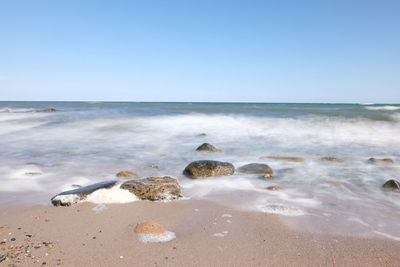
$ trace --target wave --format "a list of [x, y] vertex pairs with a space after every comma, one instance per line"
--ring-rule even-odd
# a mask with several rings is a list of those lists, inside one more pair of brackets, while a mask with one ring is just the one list
[[24, 113], [35, 112], [38, 110], [31, 108], [1, 108], [0, 111], [0, 113]]
[[400, 110], [400, 106], [395, 106], [387, 105], [385, 106], [366, 106], [365, 108], [369, 110], [382, 110], [391, 111]]

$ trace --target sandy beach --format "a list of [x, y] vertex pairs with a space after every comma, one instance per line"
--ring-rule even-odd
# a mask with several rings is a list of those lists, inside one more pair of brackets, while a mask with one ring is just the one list
[[[144, 201], [122, 204], [98, 205], [90, 203], [82, 203], [69, 207], [37, 206], [32, 207], [2, 206], [0, 225], [0, 254], [7, 254], [7, 259], [0, 263], [1, 266], [400, 266], [400, 242], [388, 239], [354, 237], [316, 233], [291, 229], [283, 221], [294, 219], [277, 215], [241, 211], [207, 201], [193, 200], [182, 200], [168, 203]], [[176, 239], [163, 243], [141, 243], [133, 231], [136, 224], [144, 221], [152, 221], [157, 222], [176, 234]]]

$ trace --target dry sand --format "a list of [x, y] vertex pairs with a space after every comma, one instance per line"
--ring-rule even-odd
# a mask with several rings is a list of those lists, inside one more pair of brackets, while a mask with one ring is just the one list
[[[96, 212], [97, 204], [84, 203], [69, 207], [36, 206], [32, 207], [19, 207], [5, 206], [1, 207], [0, 228], [0, 254], [7, 254], [8, 258], [0, 263], [0, 267], [5, 266], [52, 266], [400, 266], [400, 242], [388, 239], [354, 237], [324, 234], [318, 234], [290, 229], [282, 223], [283, 216], [234, 210], [211, 202], [195, 200], [187, 200], [167, 203], [140, 201], [127, 204], [119, 204], [107, 205], [105, 209]], [[176, 239], [165, 243], [141, 243], [134, 232], [136, 223], [154, 220], [176, 234]]]

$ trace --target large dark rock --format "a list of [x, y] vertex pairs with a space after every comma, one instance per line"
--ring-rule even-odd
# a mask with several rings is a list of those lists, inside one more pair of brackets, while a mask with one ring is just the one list
[[177, 199], [182, 197], [181, 188], [177, 180], [173, 178], [165, 176], [167, 177], [151, 177], [143, 179], [137, 180], [130, 180], [125, 182], [121, 184], [120, 188], [127, 190], [143, 200], [149, 200], [153, 201], [162, 200], [170, 200]]
[[203, 143], [203, 144], [199, 146], [196, 150], [197, 151], [216, 152], [220, 152], [223, 150], [218, 149], [212, 145], [208, 143]]
[[197, 178], [216, 176], [221, 176], [232, 175], [235, 171], [234, 165], [230, 164], [232, 163], [209, 160], [202, 160], [198, 161], [195, 161], [191, 163], [184, 169], [183, 174], [190, 178], [196, 179]]
[[258, 163], [252, 163], [240, 167], [238, 170], [240, 173], [251, 174], [272, 174], [273, 172], [271, 168], [266, 164]]
[[396, 190], [400, 190], [400, 182], [396, 180], [392, 179], [387, 181], [381, 186], [386, 189]]
[[367, 160], [368, 163], [373, 164], [392, 164], [395, 162], [392, 159], [388, 158], [377, 159], [375, 158], [371, 158]]
[[69, 206], [72, 204], [85, 200], [88, 195], [100, 189], [108, 189], [114, 186], [114, 185], [118, 182], [114, 180], [112, 181], [107, 181], [94, 184], [82, 187], [76, 189], [63, 192], [55, 196], [51, 199], [52, 204], [55, 206]]

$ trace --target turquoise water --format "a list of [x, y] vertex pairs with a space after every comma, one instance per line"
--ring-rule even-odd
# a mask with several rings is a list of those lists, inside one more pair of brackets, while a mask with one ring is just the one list
[[[387, 179], [400, 179], [400, 105], [322, 104], [201, 103], [128, 103], [80, 102], [0, 102], [0, 203], [15, 203], [48, 204], [50, 197], [61, 191], [71, 189], [74, 184], [85, 185], [114, 178], [117, 171], [132, 170], [144, 177], [156, 175], [169, 175], [178, 179], [183, 187], [185, 196], [194, 199], [207, 199], [237, 208], [288, 215], [304, 215], [299, 217], [333, 221], [343, 229], [352, 229], [353, 233], [372, 234], [400, 239], [400, 230], [397, 226], [400, 215], [400, 194], [382, 190], [381, 186]], [[212, 159], [232, 162], [236, 167], [253, 162], [267, 163], [275, 170], [276, 179], [265, 181], [254, 176], [236, 174], [229, 177], [196, 181], [185, 178], [181, 172], [187, 164], [197, 159]], [[205, 141], [224, 151], [220, 153], [199, 153], [194, 150]], [[287, 156], [304, 158], [304, 162], [299, 163], [268, 160], [264, 156]], [[394, 159], [394, 163], [387, 165], [371, 165], [366, 162], [370, 157]], [[343, 159], [344, 163], [322, 162], [320, 157], [333, 156]], [[280, 185], [286, 189], [274, 192], [263, 189], [270, 185]], [[57, 112], [41, 112], [49, 108], [55, 108]]]

